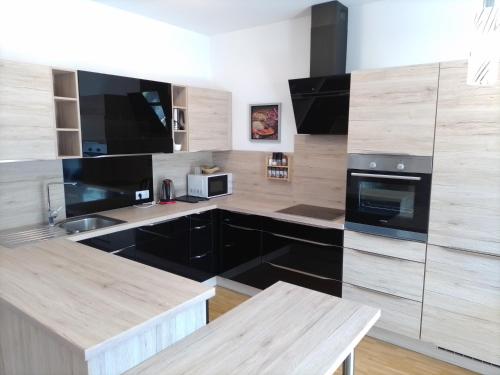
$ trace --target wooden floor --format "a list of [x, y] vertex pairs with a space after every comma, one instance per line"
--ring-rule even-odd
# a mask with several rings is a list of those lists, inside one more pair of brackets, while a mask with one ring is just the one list
[[[470, 375], [475, 373], [457, 367], [399, 347], [368, 337], [358, 345], [356, 352], [356, 361], [355, 365], [357, 375]], [[216, 296], [209, 301], [209, 318], [210, 322], [249, 298], [247, 296], [217, 286]], [[343, 371], [339, 370], [334, 375], [341, 375]]]

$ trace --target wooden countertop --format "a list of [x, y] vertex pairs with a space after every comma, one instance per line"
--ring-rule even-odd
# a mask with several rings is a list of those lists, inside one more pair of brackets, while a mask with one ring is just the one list
[[192, 304], [211, 298], [215, 293], [215, 289], [194, 281], [97, 250], [64, 238], [36, 242], [35, 243], [12, 249], [0, 248], [0, 299], [24, 314], [35, 322], [83, 352], [87, 360], [102, 350], [107, 345], [135, 334], [164, 318]]
[[147, 208], [129, 207], [103, 212], [103, 215], [127, 221], [125, 223], [80, 234], [28, 244], [12, 249], [0, 247], [0, 299], [84, 352], [88, 359], [109, 343], [140, 331], [156, 321], [190, 304], [212, 297], [215, 293], [214, 288], [159, 270], [74, 242], [84, 239], [217, 208], [266, 216], [297, 223], [329, 228], [343, 229], [343, 217], [334, 221], [320, 220], [274, 212], [298, 203], [290, 201], [274, 201], [251, 197], [232, 195], [194, 204], [179, 202], [173, 205], [158, 205]]
[[270, 200], [260, 197], [250, 197], [243, 195], [231, 195], [212, 199], [194, 204], [182, 202], [170, 205], [156, 205], [146, 208], [128, 207], [102, 212], [102, 215], [125, 221], [125, 223], [102, 229], [71, 236], [74, 241], [79, 241], [88, 238], [145, 225], [218, 208], [243, 213], [265, 216], [295, 223], [308, 225], [325, 228], [344, 229], [344, 215], [335, 220], [324, 220], [301, 216], [280, 213], [276, 211], [301, 203], [308, 203], [306, 202], [296, 202], [289, 200]]
[[215, 375], [232, 374], [332, 374], [367, 333], [380, 316], [380, 310], [307, 289], [282, 282], [278, 282], [196, 332], [126, 372], [127, 375], [194, 374]]

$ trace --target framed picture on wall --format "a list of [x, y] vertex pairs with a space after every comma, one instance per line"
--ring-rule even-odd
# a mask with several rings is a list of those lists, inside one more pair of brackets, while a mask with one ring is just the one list
[[253, 141], [280, 141], [281, 103], [275, 103], [273, 104], [254, 104], [250, 105], [250, 139]]

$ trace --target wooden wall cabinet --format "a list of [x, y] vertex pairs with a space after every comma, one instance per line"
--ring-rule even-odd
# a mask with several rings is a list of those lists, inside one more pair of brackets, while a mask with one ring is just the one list
[[44, 159], [55, 159], [57, 154], [52, 78], [51, 67], [45, 66], [0, 60], [0, 160], [21, 160]]
[[429, 243], [442, 246], [472, 250], [491, 254], [500, 255], [500, 83], [492, 87], [466, 86], [467, 66], [466, 61], [441, 63], [438, 106], [437, 110], [435, 144], [429, 227]]
[[500, 366], [500, 257], [469, 252], [429, 245], [427, 259], [422, 322], [422, 340], [431, 342], [440, 347], [473, 357]]
[[189, 87], [188, 92], [189, 139], [189, 151], [215, 151], [230, 150], [232, 147], [232, 137], [231, 133], [232, 115], [231, 107], [232, 107], [231, 93], [225, 91], [201, 88]]
[[423, 156], [432, 156], [434, 135], [439, 69], [439, 63], [431, 64], [390, 68], [376, 70], [356, 71], [351, 74], [351, 82], [349, 122], [348, 153], [377, 154], [405, 154]]

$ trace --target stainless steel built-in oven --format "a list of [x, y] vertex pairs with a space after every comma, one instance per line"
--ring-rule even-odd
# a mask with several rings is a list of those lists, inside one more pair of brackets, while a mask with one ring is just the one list
[[432, 158], [419, 156], [383, 155], [373, 155], [351, 154], [348, 161], [346, 207], [346, 219], [345, 228], [350, 230], [416, 241], [427, 241], [431, 183]]

